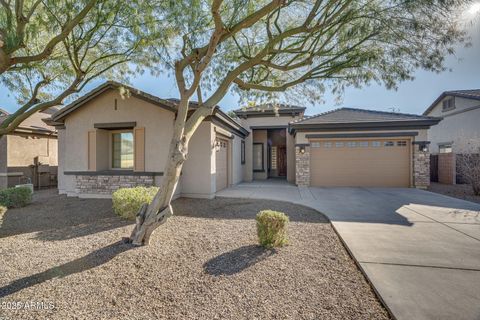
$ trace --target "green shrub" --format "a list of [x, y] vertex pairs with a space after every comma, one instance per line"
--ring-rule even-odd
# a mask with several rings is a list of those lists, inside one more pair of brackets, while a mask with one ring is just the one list
[[113, 208], [116, 214], [124, 218], [132, 220], [135, 219], [137, 213], [143, 204], [150, 203], [155, 195], [158, 191], [159, 187], [136, 187], [134, 188], [121, 188], [114, 192], [112, 195]]
[[23, 207], [31, 203], [32, 199], [32, 191], [27, 187], [21, 187], [15, 188], [9, 188], [0, 190], [0, 205], [9, 208], [14, 208]]
[[287, 226], [289, 219], [287, 215], [281, 212], [274, 211], [270, 210], [263, 210], [258, 213], [256, 217], [257, 225], [257, 232], [260, 244], [265, 247], [269, 248], [282, 246], [288, 243]]

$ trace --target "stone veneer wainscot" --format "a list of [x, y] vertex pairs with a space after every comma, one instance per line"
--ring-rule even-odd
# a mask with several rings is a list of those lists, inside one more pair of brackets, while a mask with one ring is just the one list
[[81, 175], [75, 175], [76, 185], [76, 193], [81, 194], [93, 194], [110, 195], [118, 189], [121, 188], [129, 188], [139, 186], [144, 186], [148, 187], [154, 185], [154, 174], [146, 175], [87, 175], [83, 174]]

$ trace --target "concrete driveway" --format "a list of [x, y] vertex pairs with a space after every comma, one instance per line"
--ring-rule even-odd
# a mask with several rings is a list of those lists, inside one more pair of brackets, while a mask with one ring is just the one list
[[348, 249], [370, 281], [390, 312], [398, 319], [480, 319], [480, 205], [434, 193], [415, 189], [389, 188], [298, 188], [292, 185], [268, 182], [266, 183], [245, 183], [219, 192], [217, 196], [268, 199], [288, 201], [311, 207], [327, 215]]

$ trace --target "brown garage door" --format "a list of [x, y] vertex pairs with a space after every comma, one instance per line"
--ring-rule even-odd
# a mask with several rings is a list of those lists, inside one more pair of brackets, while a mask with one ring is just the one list
[[348, 140], [325, 140], [310, 140], [311, 151], [310, 170], [312, 186], [349, 186], [394, 187], [410, 187], [410, 140], [406, 139]]
[[227, 187], [228, 181], [228, 164], [227, 166], [228, 160], [228, 141], [226, 140], [217, 138], [216, 143], [216, 191], [219, 191]]

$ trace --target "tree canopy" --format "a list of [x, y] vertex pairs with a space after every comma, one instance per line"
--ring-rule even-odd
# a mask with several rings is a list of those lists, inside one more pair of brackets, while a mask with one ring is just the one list
[[142, 1], [110, 0], [80, 1], [56, 0], [54, 1], [1, 1], [3, 9], [0, 14], [0, 56], [4, 57], [0, 62], [0, 81], [17, 99], [21, 107], [0, 125], [0, 135], [11, 132], [25, 119], [32, 114], [52, 106], [60, 105], [71, 95], [79, 92], [91, 81], [97, 78], [120, 78], [127, 82], [129, 75], [145, 70], [158, 71], [158, 62], [172, 32], [162, 15], [152, 14], [161, 10]]
[[[175, 26], [178, 34], [163, 59], [164, 65], [171, 67], [174, 72], [180, 98], [169, 153], [169, 157], [160, 189], [150, 205], [139, 212], [136, 226], [131, 235], [132, 243], [139, 245], [148, 243], [151, 233], [172, 214], [170, 203], [177, 185], [183, 164], [187, 157], [189, 141], [202, 121], [214, 112], [214, 108], [231, 88], [256, 103], [266, 99], [271, 100], [280, 94], [287, 98], [295, 97], [300, 100], [307, 98], [314, 100], [327, 88], [337, 92], [348, 85], [360, 86], [374, 80], [390, 88], [395, 87], [399, 81], [411, 79], [415, 70], [419, 68], [434, 71], [443, 71], [445, 55], [453, 52], [454, 44], [465, 41], [465, 32], [458, 26], [456, 18], [465, 2], [457, 0], [388, 0], [258, 0], [207, 0], [178, 0], [167, 5], [169, 23]], [[198, 108], [189, 116], [189, 100], [198, 99]]]
[[[196, 9], [188, 9], [192, 1], [176, 1], [172, 6], [176, 23], [180, 28], [179, 37], [171, 51], [172, 64], [179, 60], [187, 79], [194, 79], [193, 65], [208, 59], [208, 65], [202, 73], [200, 86], [204, 91], [209, 90], [213, 94], [232, 84], [233, 90], [244, 96], [258, 99], [266, 93], [280, 93], [294, 98], [309, 97], [314, 100], [327, 88], [336, 91], [349, 85], [358, 86], [374, 81], [384, 84], [388, 88], [395, 88], [399, 82], [412, 79], [416, 68], [437, 72], [444, 70], [445, 56], [453, 53], [455, 44], [466, 41], [465, 34], [457, 19], [467, 1], [443, 1], [421, 0], [417, 1], [347, 0], [311, 1], [299, 0], [258, 1], [234, 0], [230, 1], [196, 1]], [[215, 31], [219, 38], [211, 57], [208, 53]], [[267, 94], [267, 100], [273, 95]]]

